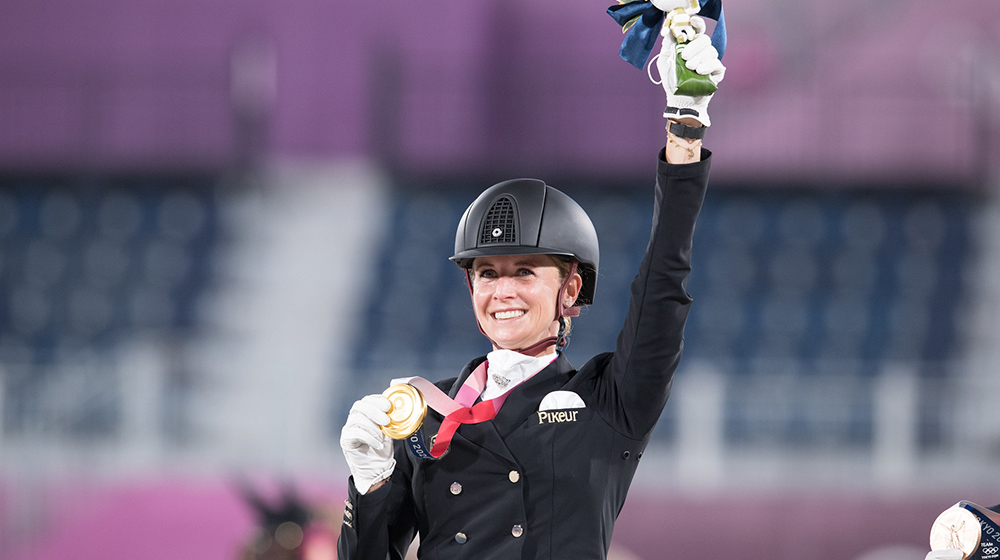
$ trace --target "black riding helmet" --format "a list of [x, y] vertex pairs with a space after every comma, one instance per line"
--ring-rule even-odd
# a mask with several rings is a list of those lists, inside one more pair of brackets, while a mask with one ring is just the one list
[[586, 212], [569, 196], [537, 179], [514, 179], [499, 183], [485, 190], [468, 208], [460, 220], [456, 234], [455, 253], [450, 259], [464, 269], [468, 269], [476, 257], [509, 255], [550, 255], [578, 262], [577, 269], [584, 281], [575, 305], [593, 304], [599, 264], [599, 248], [596, 230]]

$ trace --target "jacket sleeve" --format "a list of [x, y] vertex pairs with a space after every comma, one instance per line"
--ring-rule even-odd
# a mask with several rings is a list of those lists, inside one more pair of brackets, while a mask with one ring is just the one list
[[616, 348], [600, 381], [603, 409], [617, 416], [611, 420], [631, 437], [644, 439], [655, 426], [669, 395], [673, 374], [679, 362], [683, 347], [683, 331], [692, 299], [686, 291], [686, 284], [689, 273], [694, 228], [704, 200], [711, 163], [711, 153], [703, 149], [701, 162], [678, 165], [667, 164], [661, 149], [658, 164], [650, 240], [637, 274], [631, 285], [631, 298], [625, 322], [616, 342]]
[[349, 480], [347, 501], [345, 505], [345, 512], [337, 547], [337, 560], [403, 560], [416, 532], [416, 521], [410, 487], [412, 464], [403, 444], [397, 440], [394, 444], [394, 455], [396, 459], [396, 467], [388, 483], [367, 494], [360, 494], [354, 485], [353, 477]]

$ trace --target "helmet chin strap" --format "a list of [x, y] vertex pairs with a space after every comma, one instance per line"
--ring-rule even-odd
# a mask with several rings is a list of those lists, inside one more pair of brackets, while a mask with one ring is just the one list
[[[554, 345], [560, 350], [569, 344], [565, 334], [566, 326], [565, 317], [578, 317], [580, 313], [580, 307], [564, 304], [564, 296], [570, 281], [577, 270], [577, 264], [574, 260], [560, 288], [557, 297], [557, 306], [555, 318], [559, 323], [559, 328], [557, 336], [545, 338], [527, 347], [512, 350], [533, 357], [539, 355], [548, 347]], [[467, 283], [470, 293], [470, 298], [474, 295], [470, 269], [465, 269]], [[494, 347], [499, 348], [501, 347], [486, 334], [477, 318], [477, 326], [482, 334], [489, 340]], [[472, 303], [475, 307], [474, 297]]]

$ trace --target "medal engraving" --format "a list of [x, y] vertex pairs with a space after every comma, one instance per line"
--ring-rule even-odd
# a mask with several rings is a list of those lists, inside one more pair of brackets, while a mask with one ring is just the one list
[[963, 508], [955, 506], [948, 509], [941, 513], [932, 525], [930, 536], [930, 546], [932, 551], [951, 549], [961, 550], [964, 558], [969, 558], [978, 547], [980, 543], [981, 533], [979, 520], [969, 511]]
[[427, 412], [427, 405], [421, 392], [409, 384], [397, 384], [388, 388], [382, 395], [390, 401], [391, 407], [387, 413], [391, 422], [380, 429], [391, 439], [406, 439], [420, 429]]

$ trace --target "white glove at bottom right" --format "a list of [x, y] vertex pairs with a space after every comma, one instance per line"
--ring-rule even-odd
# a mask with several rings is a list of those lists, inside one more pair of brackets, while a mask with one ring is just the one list
[[380, 427], [388, 424], [390, 420], [387, 414], [391, 407], [390, 401], [381, 395], [368, 395], [355, 402], [350, 411], [345, 425], [342, 429], [340, 443], [358, 491], [363, 494], [367, 493], [374, 483], [387, 479], [392, 473], [396, 464], [393, 454], [392, 440], [381, 431]]

